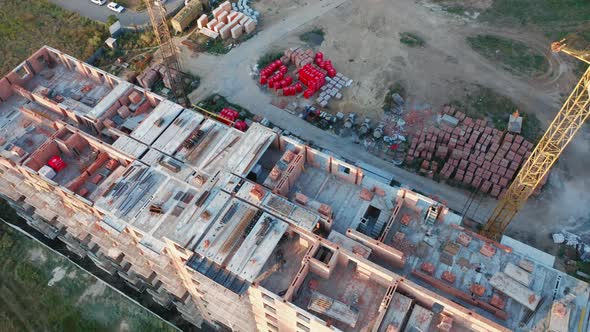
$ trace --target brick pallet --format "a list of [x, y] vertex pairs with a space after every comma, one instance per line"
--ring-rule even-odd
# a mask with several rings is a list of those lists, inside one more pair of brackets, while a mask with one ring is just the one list
[[420, 172], [427, 171], [431, 174], [435, 172], [424, 165], [432, 164], [434, 158], [443, 162], [439, 172], [440, 177], [444, 179], [453, 179], [478, 190], [483, 193], [488, 193], [493, 197], [500, 197], [506, 190], [522, 165], [530, 155], [534, 145], [519, 135], [500, 131], [488, 125], [486, 120], [471, 118], [449, 106], [444, 106], [442, 113], [454, 117], [460, 122], [454, 127], [444, 122], [438, 127], [429, 127], [413, 137], [406, 158], [406, 162], [411, 162], [417, 159], [423, 159]]

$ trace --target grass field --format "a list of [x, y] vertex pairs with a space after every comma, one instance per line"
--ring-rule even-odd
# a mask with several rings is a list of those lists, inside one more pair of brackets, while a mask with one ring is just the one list
[[173, 327], [112, 289], [105, 284], [76, 266], [66, 259], [16, 231], [0, 221], [0, 331], [177, 331]]
[[481, 55], [498, 64], [504, 69], [516, 74], [529, 75], [541, 74], [547, 71], [549, 65], [544, 55], [537, 52], [521, 42], [492, 35], [479, 35], [467, 38], [468, 45]]
[[283, 56], [284, 53], [280, 51], [269, 51], [259, 58], [257, 63], [260, 70], [262, 69], [271, 63], [279, 59]]
[[389, 88], [384, 98], [384, 102], [382, 107], [385, 112], [390, 112], [394, 103], [393, 96], [393, 94], [398, 93], [404, 100], [407, 96], [407, 92], [405, 87], [403, 83], [398, 81], [398, 82], [393, 83]]
[[426, 44], [424, 40], [419, 36], [413, 33], [409, 32], [402, 32], [399, 34], [400, 38], [400, 42], [411, 47], [422, 47]]
[[251, 118], [253, 117], [253, 113], [248, 110], [240, 105], [229, 102], [224, 96], [217, 94], [213, 94], [198, 103], [198, 107], [199, 106], [211, 112], [215, 113], [219, 113], [225, 108], [232, 108], [240, 113], [240, 119]]
[[310, 31], [308, 31], [304, 33], [299, 36], [299, 39], [307, 44], [312, 47], [316, 47], [320, 46], [323, 42], [324, 41], [325, 33], [322, 28], [315, 28]]
[[[499, 94], [488, 88], [478, 86], [474, 91], [468, 94], [464, 100], [450, 102], [460, 110], [466, 113], [467, 115], [476, 119], [483, 118], [491, 120], [495, 128], [502, 130], [506, 130], [510, 114], [517, 110], [518, 106], [509, 98]], [[536, 143], [542, 133], [541, 122], [534, 114], [518, 111], [523, 118], [523, 125], [521, 135], [531, 142]]]
[[587, 24], [590, 17], [590, 1], [585, 0], [495, 0], [490, 8], [483, 12], [479, 19], [499, 25], [514, 24], [524, 25], [531, 24], [541, 28], [548, 37], [552, 39], [562, 38], [565, 34], [578, 31], [582, 32]]
[[57, 48], [78, 58], [85, 59], [92, 55], [108, 36], [108, 32], [105, 26], [63, 9], [44, 0], [0, 0], [0, 77], [4, 75], [42, 46], [47, 45]]

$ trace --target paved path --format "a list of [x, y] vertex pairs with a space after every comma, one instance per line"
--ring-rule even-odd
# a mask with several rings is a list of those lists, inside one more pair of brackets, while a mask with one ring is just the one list
[[[107, 21], [108, 16], [113, 15], [117, 16], [123, 26], [140, 26], [149, 23], [149, 16], [147, 12], [148, 11], [136, 12], [129, 10], [124, 10], [122, 13], [118, 14], [108, 9], [106, 4], [102, 6], [96, 5], [88, 0], [48, 0], [51, 2], [71, 11], [77, 12], [81, 15], [94, 20], [103, 22]], [[169, 13], [174, 11], [183, 5], [183, 0], [168, 0], [165, 5]]]

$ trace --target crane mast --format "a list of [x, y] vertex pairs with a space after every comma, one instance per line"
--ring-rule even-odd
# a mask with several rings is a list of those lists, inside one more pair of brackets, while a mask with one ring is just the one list
[[[498, 241], [514, 217], [532, 194], [578, 131], [584, 123], [590, 114], [590, 66], [584, 74], [539, 142], [506, 192], [500, 199], [492, 214], [483, 228], [481, 234], [491, 239]], [[569, 47], [565, 39], [551, 45], [553, 52], [563, 52], [589, 64], [590, 64], [590, 52], [586, 50], [579, 50]]]
[[163, 4], [158, 3], [161, 0], [144, 0], [149, 14], [151, 23], [158, 43], [160, 47], [160, 51], [162, 56], [162, 61], [164, 68], [164, 82], [166, 87], [170, 88], [177, 102], [184, 97], [184, 90], [182, 84], [182, 76], [181, 67], [178, 58], [177, 50], [171, 35], [166, 18], [166, 10]]

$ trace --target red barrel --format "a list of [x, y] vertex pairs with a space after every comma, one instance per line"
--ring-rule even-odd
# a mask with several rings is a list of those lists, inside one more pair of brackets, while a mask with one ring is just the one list
[[48, 167], [49, 166], [58, 173], [60, 171], [67, 167], [67, 164], [58, 156], [53, 156], [49, 159], [48, 163]]
[[232, 121], [235, 121], [239, 116], [239, 112], [230, 108], [224, 108], [221, 112], [220, 114], [227, 117], [228, 118]]
[[297, 93], [299, 93], [303, 91], [303, 89], [302, 84], [298, 82], [298, 83], [295, 84], [295, 89]]
[[234, 123], [234, 127], [239, 130], [242, 131], [246, 131], [248, 129], [248, 125], [243, 121], [237, 121]]

